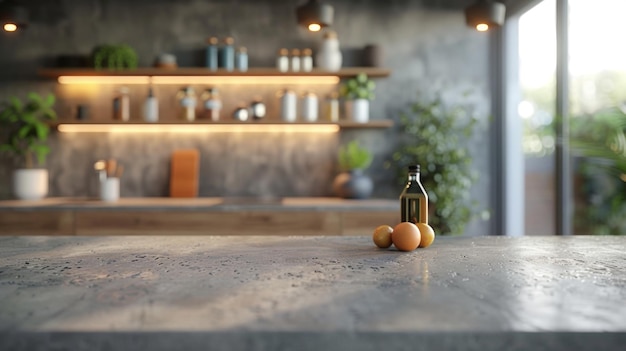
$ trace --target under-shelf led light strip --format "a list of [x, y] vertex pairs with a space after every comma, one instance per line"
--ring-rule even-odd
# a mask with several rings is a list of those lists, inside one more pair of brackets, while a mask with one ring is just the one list
[[266, 85], [334, 85], [339, 83], [340, 79], [338, 76], [235, 76], [229, 77], [207, 76], [59, 76], [57, 81], [61, 84], [162, 84], [160, 85], [174, 84], [178, 85], [185, 84], [206, 84], [223, 85], [227, 84], [240, 85], [257, 85], [261, 84]]
[[249, 124], [59, 124], [57, 128], [59, 132], [68, 133], [131, 133], [135, 134], [142, 133], [265, 133], [270, 132], [293, 133], [334, 133], [339, 131], [339, 126], [335, 124], [297, 124], [293, 125], [283, 124], [254, 124]]

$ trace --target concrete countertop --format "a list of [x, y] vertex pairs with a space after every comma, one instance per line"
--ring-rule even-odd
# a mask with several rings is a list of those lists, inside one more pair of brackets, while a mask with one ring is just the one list
[[626, 237], [519, 237], [437, 238], [432, 247], [404, 253], [391, 249], [377, 249], [368, 237], [20, 237], [0, 238], [0, 350], [66, 349], [71, 350], [373, 350], [623, 350], [626, 343]]
[[0, 211], [27, 211], [50, 210], [113, 210], [128, 209], [146, 211], [154, 210], [183, 211], [195, 210], [218, 211], [265, 210], [274, 211], [350, 211], [354, 210], [373, 211], [394, 211], [399, 210], [399, 201], [390, 199], [378, 199], [352, 200], [330, 197], [304, 197], [282, 198], [225, 198], [217, 197], [195, 198], [169, 198], [146, 197], [142, 198], [123, 198], [115, 202], [104, 202], [96, 199], [84, 198], [48, 198], [36, 201], [8, 200], [0, 201]]

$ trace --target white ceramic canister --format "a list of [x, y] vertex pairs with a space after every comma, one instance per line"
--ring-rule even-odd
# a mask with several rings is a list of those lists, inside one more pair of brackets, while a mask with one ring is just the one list
[[317, 53], [316, 58], [316, 65], [321, 69], [331, 71], [337, 71], [341, 69], [342, 63], [342, 55], [340, 49], [339, 43], [336, 32], [328, 30], [324, 35], [324, 38]]
[[301, 70], [305, 72], [309, 72], [312, 71], [313, 67], [312, 50], [308, 48], [306, 48], [302, 51], [301, 62]]
[[301, 115], [304, 121], [309, 122], [316, 122], [318, 118], [318, 99], [316, 95], [312, 92], [308, 92], [303, 95], [302, 100], [302, 106]]
[[301, 63], [300, 50], [298, 49], [292, 49], [291, 53], [290, 62], [290, 70], [293, 72], [299, 72], [301, 69]]
[[290, 64], [290, 60], [288, 54], [288, 50], [285, 48], [281, 48], [278, 52], [276, 60], [276, 67], [278, 71], [283, 72], [287, 72], [289, 69]]
[[295, 92], [288, 89], [282, 91], [280, 96], [281, 118], [283, 122], [295, 122], [297, 118], [297, 97]]

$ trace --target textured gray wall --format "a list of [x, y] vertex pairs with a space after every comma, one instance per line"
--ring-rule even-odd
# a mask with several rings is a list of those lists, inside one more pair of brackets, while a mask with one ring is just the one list
[[[297, 27], [293, 9], [304, 1], [241, 0], [237, 1], [213, 0], [134, 0], [34, 0], [23, 3], [31, 10], [32, 24], [27, 31], [17, 36], [0, 36], [0, 100], [12, 95], [24, 96], [29, 90], [43, 93], [54, 91], [60, 98], [58, 108], [61, 118], [71, 118], [71, 108], [76, 102], [90, 103], [93, 118], [108, 118], [113, 87], [103, 87], [85, 94], [37, 77], [35, 72], [43, 66], [53, 66], [58, 55], [88, 54], [95, 45], [106, 43], [128, 43], [138, 51], [141, 66], [149, 66], [157, 54], [167, 51], [176, 54], [181, 66], [201, 66], [203, 44], [208, 36], [234, 36], [238, 45], [248, 47], [251, 66], [272, 66], [277, 48], [316, 48], [321, 37]], [[95, 176], [92, 171], [93, 162], [100, 158], [116, 157], [127, 166], [122, 188], [122, 196], [163, 196], [167, 194], [170, 152], [178, 148], [195, 147], [202, 153], [200, 196], [330, 196], [331, 183], [337, 171], [335, 159], [338, 145], [352, 139], [359, 139], [375, 153], [375, 161], [369, 172], [376, 182], [375, 197], [397, 197], [400, 190], [393, 171], [384, 167], [395, 146], [396, 128], [376, 130], [348, 130], [339, 135], [229, 134], [193, 135], [55, 135], [52, 139], [53, 151], [48, 161], [51, 177], [50, 196], [93, 196], [95, 192]], [[443, 91], [447, 100], [456, 101], [467, 88], [474, 91], [473, 102], [482, 120], [479, 137], [471, 145], [481, 177], [473, 192], [485, 210], [489, 208], [489, 170], [488, 109], [488, 37], [465, 26], [462, 10], [467, 1], [344, 0], [331, 2], [335, 7], [335, 25], [347, 65], [358, 63], [358, 51], [367, 44], [379, 44], [384, 52], [383, 65], [391, 70], [391, 76], [377, 81], [377, 97], [371, 107], [372, 119], [397, 119], [399, 113], [420, 95]], [[228, 100], [224, 113], [229, 113], [239, 101], [247, 102], [259, 94], [268, 102], [270, 115], [275, 115], [275, 87], [228, 88], [222, 90]], [[173, 88], [160, 87], [157, 92], [162, 104], [161, 114], [164, 119], [173, 114], [167, 107], [175, 104]], [[10, 163], [5, 159], [0, 170], [0, 198], [10, 198]], [[133, 110], [137, 112], [146, 92], [145, 87], [133, 87]], [[475, 221], [468, 230], [468, 234], [487, 234], [488, 222]], [[319, 93], [329, 88], [311, 87]]]

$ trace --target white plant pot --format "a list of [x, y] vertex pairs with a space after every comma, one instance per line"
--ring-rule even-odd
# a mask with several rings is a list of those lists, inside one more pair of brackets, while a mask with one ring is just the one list
[[351, 117], [354, 122], [361, 123], [367, 123], [369, 120], [369, 100], [365, 99], [356, 99], [352, 102], [351, 111]]
[[48, 170], [44, 169], [16, 169], [13, 174], [13, 191], [17, 199], [24, 200], [39, 200], [45, 197], [48, 193]]

